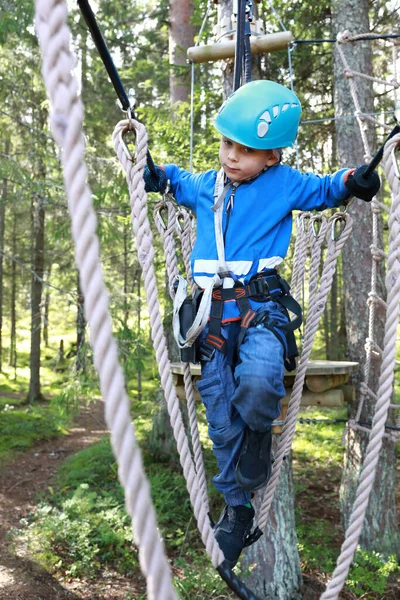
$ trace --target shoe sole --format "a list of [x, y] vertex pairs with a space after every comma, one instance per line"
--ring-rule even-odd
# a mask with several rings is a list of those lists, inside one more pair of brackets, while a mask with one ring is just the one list
[[240, 470], [236, 466], [235, 474], [235, 478], [238, 486], [247, 491], [255, 491], [262, 488], [267, 484], [269, 480], [271, 475], [271, 471], [264, 476], [256, 479], [249, 479], [245, 478], [241, 475]]

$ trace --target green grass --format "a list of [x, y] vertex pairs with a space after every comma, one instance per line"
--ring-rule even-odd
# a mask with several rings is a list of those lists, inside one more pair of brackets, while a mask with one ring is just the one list
[[54, 407], [35, 406], [22, 408], [17, 405], [9, 404], [5, 404], [0, 412], [0, 461], [3, 462], [11, 457], [13, 453], [25, 450], [34, 445], [37, 441], [50, 439], [65, 434], [67, 430], [68, 419], [64, 416]]
[[[123, 491], [117, 480], [117, 468], [108, 438], [65, 460], [51, 489], [52, 493], [43, 498], [36, 513], [24, 522], [24, 529], [13, 532], [15, 546], [23, 545], [37, 562], [50, 571], [68, 577], [95, 577], [101, 571], [116, 569], [121, 573], [130, 575], [138, 570], [138, 556], [133, 547], [130, 520], [125, 512]], [[164, 463], [154, 464], [151, 457], [144, 455], [153, 501], [158, 517], [158, 524], [168, 553], [178, 574], [174, 580], [181, 599], [227, 598], [225, 586], [204, 554], [204, 549], [194, 519], [183, 476], [178, 466]]]

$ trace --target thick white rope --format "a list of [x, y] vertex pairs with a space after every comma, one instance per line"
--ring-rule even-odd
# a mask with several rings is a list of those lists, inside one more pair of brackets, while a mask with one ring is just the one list
[[[171, 364], [168, 356], [167, 345], [163, 330], [157, 290], [157, 285], [154, 264], [154, 253], [151, 229], [147, 213], [147, 195], [144, 188], [143, 172], [146, 163], [147, 143], [147, 134], [143, 125], [135, 120], [119, 122], [116, 127], [113, 134], [113, 142], [116, 153], [126, 174], [130, 195], [131, 212], [133, 229], [136, 239], [138, 258], [142, 267], [154, 347], [162, 385], [183, 470], [195, 517], [205, 546], [214, 566], [219, 566], [224, 560], [224, 556], [215, 539], [209, 520], [202, 494], [198, 492], [197, 477], [190, 451], [171, 372]], [[123, 137], [130, 129], [136, 133], [136, 158], [135, 165], [127, 156], [124, 148]]]
[[[185, 247], [181, 249], [184, 256], [186, 253], [186, 264], [190, 270], [190, 263], [189, 259], [190, 251], [188, 234], [184, 239], [185, 223], [180, 230], [177, 226], [177, 218], [178, 212], [175, 204], [171, 201], [163, 201], [156, 205], [154, 212], [154, 217], [156, 226], [163, 241], [164, 252], [166, 259], [166, 265], [169, 285], [170, 295], [173, 301], [175, 295], [174, 284], [177, 280], [178, 276], [178, 264], [174, 234], [178, 228], [178, 237], [185, 242]], [[183, 376], [188, 412], [189, 423], [191, 434], [194, 464], [198, 480], [197, 484], [199, 487], [207, 513], [209, 512], [209, 506], [205, 470], [198, 426], [195, 400], [194, 395], [194, 386], [190, 371], [190, 365], [187, 363], [182, 363], [183, 367]], [[188, 213], [186, 211], [186, 231], [190, 221]], [[167, 218], [162, 217], [165, 212], [167, 213]]]
[[79, 270], [81, 287], [85, 298], [85, 317], [89, 324], [95, 364], [99, 375], [101, 391], [105, 402], [105, 418], [111, 433], [112, 446], [119, 465], [119, 477], [125, 489], [126, 510], [132, 518], [134, 538], [139, 548], [140, 565], [147, 581], [148, 596], [153, 600], [178, 600], [173, 587], [171, 573], [157, 529], [156, 515], [151, 501], [149, 484], [143, 470], [141, 454], [136, 441], [129, 410], [129, 400], [126, 394], [124, 376], [119, 362], [117, 345], [113, 337], [109, 308], [108, 295], [99, 261], [99, 243], [96, 234], [96, 218], [92, 203], [91, 192], [87, 184], [87, 170], [84, 154], [84, 141], [82, 133], [83, 106], [78, 96], [78, 82], [73, 75], [74, 61], [70, 49], [70, 34], [67, 22], [68, 12], [66, 4], [63, 0], [36, 0], [36, 27], [42, 53], [42, 72], [51, 103], [51, 126], [54, 138], [61, 149], [61, 157], [64, 170], [64, 181], [72, 223], [72, 231], [76, 246], [75, 259]]
[[384, 350], [375, 409], [367, 448], [352, 513], [346, 535], [336, 567], [331, 580], [320, 600], [335, 600], [343, 586], [356, 550], [373, 484], [380, 451], [393, 390], [394, 371], [396, 356], [397, 329], [399, 320], [400, 284], [400, 181], [396, 173], [395, 158], [394, 151], [400, 144], [400, 133], [386, 143], [383, 160], [383, 164], [392, 193], [392, 207], [389, 221], [390, 233], [389, 237], [388, 268], [386, 279], [387, 297], [387, 308], [384, 339]]
[[304, 280], [305, 267], [307, 258], [308, 240], [308, 233], [309, 221], [312, 215], [310, 212], [302, 212], [297, 215], [296, 222], [296, 237], [291, 282], [291, 292], [293, 297], [299, 302], [300, 302], [302, 294], [302, 288]]
[[[276, 454], [271, 477], [266, 488], [262, 505], [260, 510], [259, 525], [261, 529], [265, 527], [278, 481], [284, 457], [290, 450], [295, 432], [297, 417], [300, 406], [306, 371], [319, 321], [324, 311], [328, 295], [331, 288], [338, 258], [344, 244], [351, 233], [352, 225], [352, 219], [348, 213], [335, 213], [328, 223], [326, 235], [328, 247], [318, 291], [310, 307], [305, 329], [303, 349], [299, 362], [286, 417], [283, 431]], [[337, 222], [343, 222], [343, 228], [338, 238], [331, 235]], [[316, 244], [315, 249], [319, 261], [321, 246]]]
[[[382, 350], [378, 345], [375, 339], [375, 322], [377, 309], [386, 310], [386, 304], [378, 293], [378, 264], [388, 257], [379, 246], [380, 238], [380, 214], [383, 209], [388, 209], [374, 197], [371, 203], [372, 219], [372, 240], [371, 253], [372, 257], [371, 274], [371, 290], [367, 301], [369, 313], [368, 334], [365, 343], [365, 359], [363, 381], [360, 385], [358, 406], [354, 418], [349, 420], [344, 431], [344, 439], [349, 428], [369, 433], [369, 429], [359, 424], [364, 406], [367, 397], [375, 398], [374, 391], [369, 387], [372, 369], [376, 365], [376, 361], [382, 359]], [[351, 94], [357, 114], [361, 114], [361, 110], [358, 99], [358, 92], [356, 84], [351, 78], [355, 75], [361, 76], [373, 81], [383, 83], [380, 79], [351, 71], [340, 45], [367, 38], [369, 34], [362, 34], [351, 36], [348, 31], [338, 35], [337, 49], [343, 65], [345, 75], [349, 80]], [[358, 119], [366, 159], [370, 161], [370, 150], [363, 121], [364, 117]], [[395, 91], [399, 86], [397, 80], [396, 64], [394, 64], [394, 81], [387, 83], [393, 86]], [[398, 432], [391, 432], [384, 435], [395, 441], [398, 437]], [[376, 119], [368, 119], [377, 125], [381, 125]], [[386, 128], [391, 129], [388, 125]]]

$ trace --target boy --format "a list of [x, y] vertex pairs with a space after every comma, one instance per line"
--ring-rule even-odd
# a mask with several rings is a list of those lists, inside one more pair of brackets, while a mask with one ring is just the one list
[[145, 168], [146, 191], [164, 191], [168, 180], [176, 201], [194, 212], [197, 218], [197, 239], [192, 254], [192, 269], [194, 280], [200, 288], [206, 288], [217, 273], [223, 284], [214, 291], [209, 324], [201, 334], [202, 377], [197, 386], [206, 410], [209, 431], [220, 472], [214, 479], [215, 486], [224, 495], [226, 506], [215, 528], [215, 535], [230, 567], [235, 566], [252, 527], [254, 512], [250, 501], [252, 492], [266, 484], [271, 474], [271, 425], [280, 413], [280, 400], [285, 394], [283, 379], [291, 326], [288, 322], [287, 308], [296, 312], [295, 303], [288, 293], [290, 288], [275, 270], [284, 259], [290, 242], [293, 210], [321, 210], [346, 204], [351, 194], [370, 202], [380, 187], [379, 176], [374, 172], [368, 179], [362, 178], [363, 165], [354, 175], [354, 170], [343, 169], [330, 176], [321, 177], [310, 173], [302, 174], [281, 162], [281, 148], [293, 145], [297, 134], [301, 111], [300, 101], [292, 91], [272, 81], [255, 81], [245, 85], [232, 94], [220, 109], [215, 121], [215, 128], [222, 135], [219, 156], [222, 169], [219, 174], [213, 170], [196, 176], [173, 165], [156, 167], [157, 178]]

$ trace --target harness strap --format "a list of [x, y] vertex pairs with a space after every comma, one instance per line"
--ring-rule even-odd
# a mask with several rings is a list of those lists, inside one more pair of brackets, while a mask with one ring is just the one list
[[[286, 281], [275, 272], [270, 275], [259, 276], [244, 286], [236, 283], [234, 288], [217, 288], [212, 293], [212, 299], [209, 332], [201, 346], [201, 360], [207, 361], [211, 360], [216, 349], [226, 354], [227, 348], [226, 340], [222, 335], [221, 331], [224, 301], [235, 300], [238, 307], [241, 319], [238, 341], [238, 349], [244, 340], [247, 331], [249, 327], [262, 322], [274, 333], [285, 347], [284, 339], [278, 329], [282, 331], [286, 339], [288, 347], [287, 357], [289, 370], [293, 368], [291, 357], [297, 355], [297, 349], [293, 333], [302, 324], [302, 311], [300, 306], [294, 298], [289, 294], [290, 288]], [[292, 321], [289, 317], [288, 324], [280, 324], [267, 318], [268, 312], [259, 313], [251, 308], [249, 298], [261, 302], [271, 300], [279, 302], [286, 310], [291, 312], [296, 316]]]

